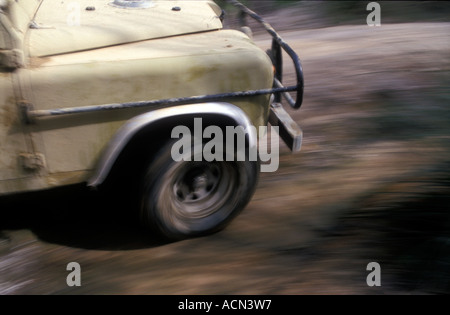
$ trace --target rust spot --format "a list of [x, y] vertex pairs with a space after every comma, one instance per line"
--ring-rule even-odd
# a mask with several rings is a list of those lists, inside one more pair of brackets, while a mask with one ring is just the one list
[[14, 97], [9, 97], [6, 101], [4, 105], [0, 110], [0, 117], [2, 125], [8, 128], [14, 124], [17, 118], [17, 109], [15, 105], [15, 101]]
[[29, 63], [29, 69], [38, 68], [42, 66], [46, 63], [50, 61], [52, 59], [49, 57], [31, 57]]

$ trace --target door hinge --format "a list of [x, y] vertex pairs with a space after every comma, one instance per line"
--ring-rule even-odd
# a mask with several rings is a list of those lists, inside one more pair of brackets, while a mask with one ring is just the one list
[[45, 169], [46, 165], [45, 157], [43, 154], [39, 153], [21, 153], [19, 156], [21, 166], [27, 171], [35, 172], [40, 170]]
[[0, 67], [6, 68], [7, 69], [11, 69], [11, 70], [24, 67], [25, 62], [24, 61], [24, 55], [22, 51], [22, 50], [17, 49], [14, 49], [10, 50], [0, 50]]

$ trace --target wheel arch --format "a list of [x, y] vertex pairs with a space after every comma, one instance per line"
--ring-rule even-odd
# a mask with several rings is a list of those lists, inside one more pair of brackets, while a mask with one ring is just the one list
[[[129, 163], [129, 159], [137, 157], [141, 152], [145, 155], [156, 153], [159, 149], [167, 140], [171, 139], [171, 129], [176, 126], [188, 124], [195, 118], [202, 118], [207, 120], [206, 125], [214, 124], [222, 127], [227, 125], [242, 126], [245, 130], [249, 130], [253, 125], [246, 113], [240, 108], [230, 103], [218, 102], [213, 103], [208, 103], [184, 105], [159, 109], [137, 116], [130, 120], [121, 127], [108, 144], [106, 148], [101, 155], [92, 175], [89, 179], [87, 184], [91, 187], [97, 187], [103, 184], [109, 177], [122, 158]], [[257, 135], [251, 132], [247, 132], [247, 138], [249, 147], [257, 147]], [[145, 143], [150, 143], [150, 146], [155, 148], [151, 153], [148, 148], [141, 149]], [[126, 154], [130, 155], [127, 160]]]

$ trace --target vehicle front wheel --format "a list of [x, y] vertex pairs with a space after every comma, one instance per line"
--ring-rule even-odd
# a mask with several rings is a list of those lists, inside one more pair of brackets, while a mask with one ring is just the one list
[[171, 146], [167, 145], [159, 152], [149, 167], [144, 177], [143, 189], [141, 195], [141, 218], [142, 222], [167, 239], [172, 240], [179, 240], [214, 233], [224, 228], [247, 204], [253, 195], [259, 176], [259, 161], [192, 161], [174, 161], [171, 156]]

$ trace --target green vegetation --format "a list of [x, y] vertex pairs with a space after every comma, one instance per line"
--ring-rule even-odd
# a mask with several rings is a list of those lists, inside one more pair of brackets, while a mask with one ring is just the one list
[[[290, 14], [295, 15], [301, 26], [305, 28], [330, 27], [330, 26], [354, 24], [361, 24], [366, 22], [366, 18], [369, 13], [366, 8], [368, 3], [373, 1], [306, 1], [284, 0], [268, 0], [264, 1], [242, 0], [241, 2], [248, 6], [252, 9], [264, 16], [270, 16], [275, 11], [282, 9], [289, 8]], [[393, 23], [419, 22], [450, 22], [450, 2], [442, 1], [377, 1], [381, 6], [381, 20], [382, 24]], [[236, 11], [231, 6], [227, 5], [225, 0], [217, 0], [216, 2], [228, 11], [229, 16], [233, 16]]]

